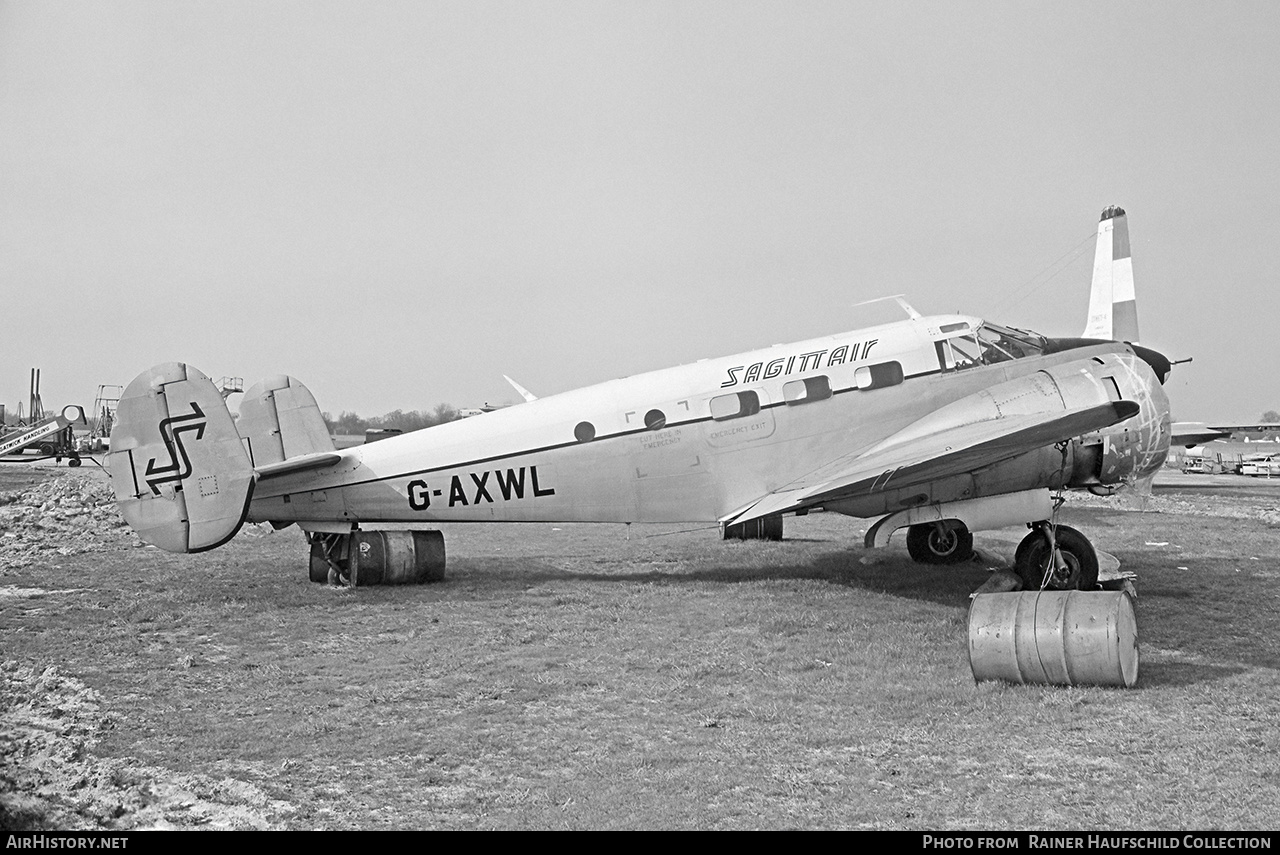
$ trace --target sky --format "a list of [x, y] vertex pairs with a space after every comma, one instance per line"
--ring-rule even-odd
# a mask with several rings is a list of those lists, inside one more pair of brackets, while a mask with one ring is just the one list
[[1097, 219], [1109, 204], [1128, 211], [1142, 342], [1181, 360], [1168, 384], [1175, 419], [1243, 423], [1280, 407], [1280, 279], [1274, 259], [1280, 240], [1280, 11], [1276, 2], [661, 2], [479, 2], [183, 0], [0, 0], [0, 404], [26, 403], [31, 368], [40, 368], [44, 406], [91, 405], [99, 385], [124, 385], [154, 363], [185, 361], [212, 377], [292, 374], [310, 387], [324, 411], [364, 414], [519, 401], [503, 373], [541, 396], [644, 371], [865, 326], [865, 300], [901, 293], [922, 313], [962, 312], [1051, 335], [1078, 336], [1084, 327]]

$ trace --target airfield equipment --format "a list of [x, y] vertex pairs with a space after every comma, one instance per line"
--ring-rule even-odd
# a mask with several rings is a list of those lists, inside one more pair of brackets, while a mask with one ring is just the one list
[[0, 437], [0, 456], [19, 454], [28, 448], [36, 448], [43, 456], [69, 457], [68, 465], [77, 468], [80, 464], [79, 454], [71, 445], [71, 425], [85, 421], [83, 411], [79, 406], [69, 405], [58, 415], [44, 419], [33, 425], [23, 426]]
[[242, 377], [236, 377], [224, 376], [217, 381], [217, 387], [223, 399], [225, 400], [232, 394], [244, 392], [244, 381]]
[[95, 395], [94, 418], [86, 444], [88, 451], [97, 451], [106, 447], [115, 421], [117, 405], [123, 391], [123, 386], [99, 384]]

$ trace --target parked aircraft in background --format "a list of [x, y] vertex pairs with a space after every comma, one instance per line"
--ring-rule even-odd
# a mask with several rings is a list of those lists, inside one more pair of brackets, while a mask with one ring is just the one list
[[1098, 228], [1090, 295], [1089, 314], [1082, 336], [1135, 343], [1139, 340], [1136, 299], [1129, 233], [1126, 212], [1117, 206], [1110, 206], [1103, 211]]
[[1230, 437], [1230, 432], [1215, 427], [1211, 427], [1201, 422], [1174, 422], [1171, 427], [1171, 445], [1189, 448], [1219, 439], [1224, 439]]
[[[1089, 315], [1083, 336], [1123, 341], [1136, 345], [1140, 341], [1127, 214], [1123, 209], [1113, 206], [1104, 210], [1098, 229], [1090, 297]], [[1189, 448], [1218, 439], [1228, 439], [1238, 434], [1249, 434], [1251, 439], [1271, 438], [1280, 433], [1280, 423], [1220, 424], [1207, 424], [1203, 422], [1174, 422], [1171, 428], [1171, 445]]]
[[[973, 531], [1027, 524], [1032, 529], [1017, 550], [1016, 569], [1028, 587], [1094, 588], [1098, 572], [1097, 554], [1082, 533], [1054, 522], [1059, 489], [1111, 487], [1153, 474], [1163, 464], [1170, 442], [1169, 404], [1162, 385], [1171, 363], [1154, 350], [1113, 340], [1052, 338], [967, 315], [922, 316], [903, 303], [909, 317], [901, 321], [656, 371], [546, 397], [527, 396], [524, 404], [339, 451], [333, 448], [315, 400], [296, 379], [277, 375], [249, 389], [234, 422], [212, 383], [196, 368], [177, 362], [156, 366], [135, 378], [120, 400], [110, 459], [113, 487], [122, 515], [144, 540], [173, 552], [200, 552], [226, 543], [246, 521], [303, 528], [311, 544], [311, 578], [339, 574], [359, 583], [443, 577], [444, 545], [438, 531], [378, 532], [380, 524], [462, 522], [718, 522], [725, 537], [781, 537], [783, 515], [822, 510], [878, 520], [865, 535], [868, 546], [884, 546], [895, 529], [907, 528], [907, 549], [917, 562], [952, 563], [971, 556]], [[1112, 302], [1097, 313], [1135, 319], [1130, 273], [1127, 291], [1112, 260]]]
[[1258, 422], [1247, 424], [1221, 424], [1207, 425], [1202, 422], [1174, 422], [1172, 428], [1172, 445], [1189, 448], [1217, 440], [1232, 440], [1242, 443], [1261, 441], [1274, 441], [1280, 439], [1280, 423]]

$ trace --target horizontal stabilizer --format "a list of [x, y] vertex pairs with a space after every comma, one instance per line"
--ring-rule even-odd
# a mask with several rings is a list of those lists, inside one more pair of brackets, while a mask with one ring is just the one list
[[207, 376], [189, 365], [174, 362], [159, 365], [139, 375], [128, 385], [118, 403], [108, 463], [117, 504], [124, 518], [143, 540], [173, 553], [198, 552], [217, 547], [235, 535], [244, 520], [254, 487], [254, 471], [221, 394]]
[[287, 474], [323, 468], [337, 464], [342, 460], [342, 456], [335, 451], [309, 454], [296, 457], [277, 463], [256, 467], [259, 481]]

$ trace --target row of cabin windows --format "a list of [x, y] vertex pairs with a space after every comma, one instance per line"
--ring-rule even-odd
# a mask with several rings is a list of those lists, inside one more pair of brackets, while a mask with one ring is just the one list
[[[783, 400], [786, 405], [791, 406], [829, 399], [833, 393], [828, 375], [819, 375], [787, 382], [783, 386]], [[744, 391], [712, 398], [710, 402], [711, 416], [717, 421], [754, 415], [760, 411], [759, 395], [754, 391]], [[904, 377], [901, 364], [895, 361], [860, 367], [855, 371], [855, 387], [862, 391], [902, 384]]]
[[[714, 397], [710, 401], [711, 418], [717, 421], [751, 416], [760, 412], [761, 406], [759, 394], [751, 389]], [[786, 405], [791, 406], [828, 399], [833, 394], [829, 378], [825, 374], [786, 382], [783, 387], [783, 400]], [[855, 373], [855, 387], [862, 391], [902, 384], [904, 376], [900, 362], [892, 361], [875, 365], [858, 367]], [[644, 416], [645, 427], [650, 430], [661, 430], [666, 424], [666, 416], [660, 409], [651, 409]], [[592, 423], [583, 420], [574, 428], [575, 439], [583, 444], [596, 438], [596, 430]]]

